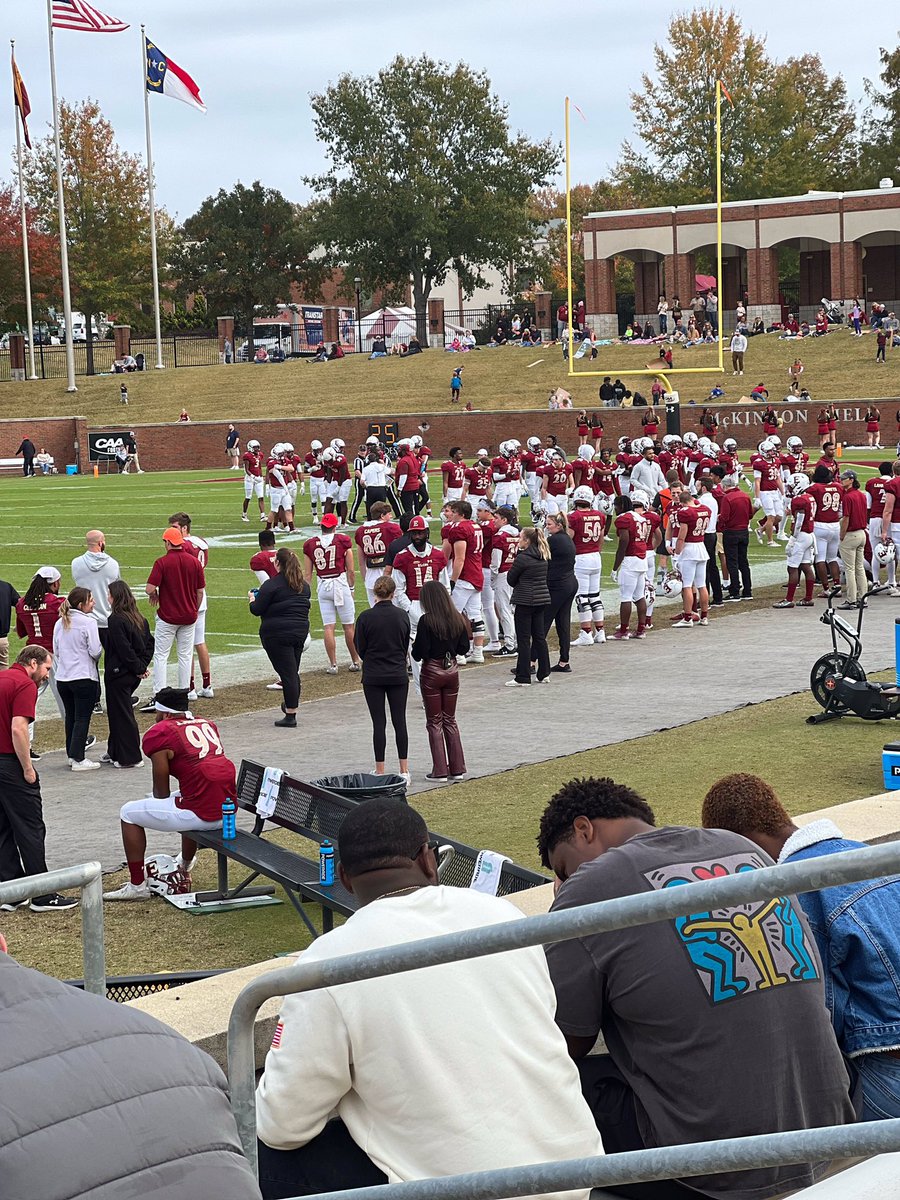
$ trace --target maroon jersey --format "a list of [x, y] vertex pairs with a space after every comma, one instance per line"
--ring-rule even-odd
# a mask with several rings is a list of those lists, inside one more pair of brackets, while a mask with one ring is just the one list
[[330, 462], [326, 464], [327, 479], [331, 482], [335, 482], [341, 484], [347, 481], [350, 477], [348, 460], [343, 454], [339, 454]]
[[674, 455], [670, 451], [663, 449], [657, 455], [656, 460], [665, 477], [665, 475], [673, 468], [675, 461]]
[[492, 460], [491, 467], [495, 482], [515, 482], [521, 478], [521, 464], [517, 459], [513, 458], [508, 459], [503, 456], [497, 456]]
[[471, 467], [464, 470], [464, 477], [468, 484], [468, 494], [475, 497], [486, 496], [488, 492], [488, 488], [491, 482], [491, 475], [489, 469], [481, 469], [477, 467]]
[[483, 585], [482, 566], [482, 550], [483, 534], [479, 525], [470, 520], [463, 519], [444, 526], [441, 532], [443, 541], [450, 544], [450, 553], [448, 557], [452, 563], [456, 543], [463, 542], [465, 546], [465, 557], [459, 580], [467, 582], [480, 591]]
[[801, 450], [798, 454], [787, 453], [780, 455], [780, 461], [782, 468], [790, 474], [798, 473], [809, 474], [809, 456], [806, 452]]
[[447, 559], [442, 550], [431, 546], [427, 546], [424, 553], [417, 553], [410, 547], [403, 549], [396, 555], [392, 567], [393, 572], [399, 572], [404, 577], [406, 594], [411, 601], [418, 601], [424, 584], [438, 579], [447, 566]]
[[843, 490], [839, 484], [835, 483], [822, 484], [812, 484], [804, 494], [811, 497], [815, 503], [814, 518], [816, 522], [830, 524], [840, 522]]
[[448, 460], [443, 463], [441, 467], [441, 471], [445, 481], [445, 485], [446, 489], [462, 489], [466, 475], [466, 468], [464, 463], [459, 463]]
[[596, 510], [576, 508], [568, 517], [568, 522], [571, 527], [576, 556], [591, 553], [600, 553], [602, 547], [606, 526], [606, 516]]
[[494, 550], [499, 549], [501, 553], [498, 571], [502, 574], [508, 572], [519, 551], [519, 531], [508, 532], [508, 528], [504, 527], [494, 532], [492, 546]]
[[285, 482], [285, 486], [289, 486], [296, 482], [296, 473], [293, 462], [290, 458], [283, 458], [280, 462], [281, 472]]
[[423, 445], [415, 453], [420, 465], [420, 472], [423, 477], [426, 473], [428, 463], [432, 453], [429, 447]]
[[563, 495], [567, 492], [573, 476], [573, 468], [571, 464], [555, 458], [551, 463], [547, 463], [541, 470], [541, 474], [545, 478], [547, 487], [547, 494], [555, 496]]
[[739, 461], [737, 453], [732, 453], [720, 451], [718, 457], [718, 464], [724, 467], [728, 475], [739, 475], [740, 469]]
[[790, 510], [794, 518], [793, 534], [806, 533], [813, 534], [813, 524], [816, 514], [816, 501], [807, 491], [791, 499]]
[[221, 818], [223, 801], [236, 798], [235, 765], [226, 757], [217, 727], [208, 719], [185, 719], [174, 717], [154, 723], [143, 736], [142, 749], [148, 759], [159, 750], [171, 750], [174, 754], [168, 765], [170, 775], [177, 779], [179, 787], [175, 800], [176, 807], [192, 811], [203, 821], [215, 821]]
[[689, 452], [686, 448], [681, 447], [674, 452], [673, 461], [673, 467], [678, 472], [679, 480], [682, 484], [686, 484], [688, 477], [687, 464]]
[[395, 477], [398, 481], [405, 474], [405, 481], [401, 490], [406, 493], [419, 491], [421, 483], [421, 465], [418, 458], [409, 450], [398, 460], [395, 471]]
[[607, 464], [597, 463], [595, 467], [596, 472], [594, 482], [596, 492], [611, 496], [618, 495], [618, 479], [616, 467], [611, 463]]
[[620, 535], [623, 530], [627, 533], [627, 543], [624, 557], [632, 557], [645, 560], [652, 534], [651, 524], [647, 514], [636, 511], [629, 511], [622, 514], [615, 519], [615, 528]]
[[261, 550], [252, 556], [249, 565], [251, 571], [256, 572], [261, 572], [272, 578], [278, 573], [275, 564], [276, 550]]
[[477, 523], [482, 532], [483, 539], [481, 560], [482, 564], [482, 568], [490, 568], [493, 542], [493, 522], [490, 515], [486, 521], [479, 520]]
[[833, 479], [837, 479], [840, 471], [840, 463], [835, 459], [829, 460], [823, 457], [815, 464], [816, 467], [821, 466], [828, 469]]
[[879, 518], [883, 516], [884, 506], [884, 494], [885, 486], [888, 481], [884, 476], [870, 478], [865, 485], [865, 490], [870, 498], [870, 505], [869, 514], [870, 518]]
[[778, 459], [773, 460], [761, 455], [752, 456], [750, 465], [754, 472], [759, 474], [759, 483], [760, 491], [778, 491], [781, 478], [781, 467]]
[[40, 645], [52, 653], [54, 628], [59, 618], [59, 609], [65, 597], [51, 593], [47, 593], [38, 609], [29, 609], [25, 607], [24, 598], [20, 598], [16, 605], [16, 632], [18, 637], [26, 639], [28, 645]]
[[283, 463], [279, 459], [273, 458], [267, 459], [266, 472], [266, 481], [269, 486], [278, 489], [285, 487], [287, 482], [287, 478]]
[[889, 493], [893, 498], [893, 508], [890, 520], [891, 525], [900, 524], [900, 476], [894, 476], [885, 481], [882, 495], [884, 499]]
[[703, 505], [687, 505], [680, 509], [677, 515], [679, 526], [684, 525], [687, 530], [684, 544], [703, 544], [705, 536], [711, 517], [710, 510]]
[[573, 481], [575, 486], [590, 486], [595, 493], [597, 490], [595, 483], [597, 472], [597, 467], [593, 462], [580, 459], [575, 459], [572, 463]]
[[355, 540], [367, 568], [382, 568], [387, 562], [387, 549], [393, 541], [402, 536], [402, 527], [391, 521], [366, 522], [355, 531]]
[[184, 545], [186, 550], [196, 558], [205, 571], [208, 563], [209, 547], [207, 542], [203, 539], [191, 534], [184, 536]]
[[325, 478], [325, 466], [318, 454], [311, 451], [305, 455], [303, 460], [307, 473], [313, 478]]
[[352, 549], [351, 538], [345, 534], [336, 533], [328, 544], [324, 544], [324, 539], [322, 535], [313, 536], [304, 543], [303, 552], [313, 565], [316, 575], [320, 578], [335, 578], [345, 573], [346, 553]]
[[520, 462], [523, 471], [527, 474], [536, 474], [545, 464], [545, 459], [542, 452], [534, 452], [527, 449], [522, 455]]
[[709, 473], [712, 468], [717, 465], [716, 460], [707, 456], [701, 456], [695, 468], [695, 479], [700, 479]]
[[248, 451], [242, 457], [245, 474], [250, 477], [259, 478], [262, 474], [262, 454]]

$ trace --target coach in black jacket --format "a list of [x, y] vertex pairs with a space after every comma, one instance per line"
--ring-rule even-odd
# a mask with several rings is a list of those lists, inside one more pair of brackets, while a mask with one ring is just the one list
[[140, 736], [131, 699], [141, 679], [146, 676], [154, 654], [155, 642], [147, 621], [138, 610], [131, 590], [123, 580], [115, 580], [109, 587], [111, 609], [104, 638], [104, 673], [109, 729], [107, 759], [120, 768], [138, 767], [142, 761]]

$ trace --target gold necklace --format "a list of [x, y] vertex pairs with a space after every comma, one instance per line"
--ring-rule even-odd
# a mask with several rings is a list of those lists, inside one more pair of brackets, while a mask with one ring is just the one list
[[420, 890], [423, 885], [413, 885], [400, 889], [384, 893], [375, 898], [379, 899], [410, 894], [418, 890]]

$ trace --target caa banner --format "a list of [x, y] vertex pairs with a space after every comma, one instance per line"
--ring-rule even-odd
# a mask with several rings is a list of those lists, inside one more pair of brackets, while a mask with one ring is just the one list
[[99, 462], [114, 459], [118, 449], [124, 446], [130, 431], [122, 431], [118, 432], [107, 432], [89, 433], [89, 462]]

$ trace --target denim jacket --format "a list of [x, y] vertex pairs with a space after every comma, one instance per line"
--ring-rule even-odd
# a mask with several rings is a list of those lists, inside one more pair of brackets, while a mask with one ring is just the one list
[[[839, 1044], [849, 1058], [876, 1051], [900, 1049], [900, 875], [833, 886], [798, 896], [813, 933], [824, 965], [826, 998]], [[864, 843], [847, 840], [830, 820], [818, 820], [797, 831], [785, 843], [778, 862], [792, 862], [863, 847]]]

